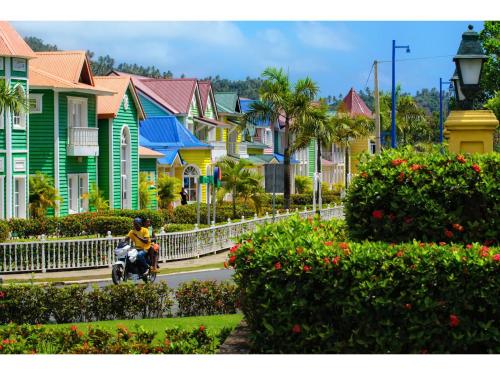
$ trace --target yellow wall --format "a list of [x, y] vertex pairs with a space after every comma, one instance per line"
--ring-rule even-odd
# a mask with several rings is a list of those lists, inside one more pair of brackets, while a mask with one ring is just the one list
[[370, 137], [366, 137], [358, 138], [351, 143], [350, 150], [350, 155], [351, 173], [353, 174], [357, 173], [357, 168], [359, 163], [358, 158], [361, 153], [365, 152], [369, 152], [369, 141]]
[[[188, 164], [192, 164], [198, 167], [200, 171], [201, 175], [206, 176], [207, 166], [211, 165], [211, 153], [210, 149], [200, 149], [198, 150], [180, 150], [181, 158]], [[204, 183], [202, 186], [202, 201], [206, 203], [206, 186]], [[179, 178], [182, 180], [182, 171], [184, 170], [179, 168], [180, 172]], [[176, 174], [179, 173], [176, 169]]]

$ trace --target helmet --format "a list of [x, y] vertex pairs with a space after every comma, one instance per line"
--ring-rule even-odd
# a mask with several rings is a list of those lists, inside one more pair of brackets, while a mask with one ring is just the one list
[[138, 217], [134, 219], [134, 224], [137, 224], [142, 225], [143, 221], [141, 218]]

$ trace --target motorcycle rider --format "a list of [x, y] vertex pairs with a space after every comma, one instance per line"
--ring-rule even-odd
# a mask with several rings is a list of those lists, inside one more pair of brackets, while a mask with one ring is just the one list
[[139, 274], [143, 276], [147, 275], [149, 272], [149, 266], [146, 260], [147, 251], [151, 248], [151, 240], [150, 235], [148, 229], [142, 226], [143, 222], [140, 217], [135, 218], [133, 223], [134, 229], [129, 232], [126, 240], [132, 240], [136, 249], [138, 250], [137, 261]]
[[156, 272], [159, 267], [158, 262], [158, 258], [159, 246], [156, 241], [157, 239], [153, 227], [149, 218], [146, 218], [143, 222], [143, 227], [147, 228], [148, 229], [152, 244], [150, 248], [147, 252], [149, 256], [150, 263], [152, 268], [152, 272]]

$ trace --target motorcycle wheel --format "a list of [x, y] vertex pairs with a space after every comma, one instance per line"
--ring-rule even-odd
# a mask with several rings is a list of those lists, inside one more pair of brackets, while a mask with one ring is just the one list
[[126, 278], [124, 274], [124, 269], [122, 265], [121, 264], [117, 264], [112, 266], [112, 280], [115, 285], [117, 285], [124, 281], [125, 281]]
[[148, 274], [148, 275], [142, 277], [142, 279], [144, 282], [145, 283], [153, 283], [156, 279], [156, 272], [151, 272], [151, 270]]

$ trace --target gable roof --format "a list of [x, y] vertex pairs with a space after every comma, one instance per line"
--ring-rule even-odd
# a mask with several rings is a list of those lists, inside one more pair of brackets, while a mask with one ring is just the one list
[[165, 155], [161, 153], [151, 149], [143, 146], [139, 146], [138, 153], [139, 153], [139, 157], [144, 158], [161, 158], [165, 156]]
[[154, 117], [148, 118], [140, 122], [140, 145], [156, 149], [159, 147], [196, 148], [210, 148], [212, 147], [202, 142], [186, 129], [178, 120], [175, 116], [165, 116], [161, 117]]
[[35, 53], [32, 50], [28, 45], [23, 39], [9, 23], [5, 21], [0, 21], [0, 56], [5, 56], [22, 57], [28, 59], [32, 59], [36, 57]]
[[202, 112], [204, 115], [208, 105], [208, 101], [210, 98], [209, 99], [211, 88], [211, 83], [208, 81], [198, 81], [198, 84], [201, 102]]
[[49, 52], [36, 52], [36, 59], [32, 61], [30, 65], [37, 69], [40, 69], [71, 82], [76, 83], [83, 83], [93, 86], [94, 84], [89, 62], [85, 51], [53, 51]]
[[352, 116], [362, 115], [368, 117], [372, 117], [373, 115], [371, 111], [360, 97], [352, 87], [343, 100], [343, 102], [347, 111]]
[[140, 119], [142, 120], [145, 118], [145, 114], [130, 77], [122, 76], [95, 76], [94, 81], [100, 86], [114, 91], [115, 95], [99, 98], [97, 104], [98, 118], [113, 118], [117, 116], [124, 96], [129, 87]]
[[219, 112], [232, 113], [236, 113], [240, 112], [239, 103], [239, 98], [237, 92], [215, 92], [215, 98], [216, 104]]

